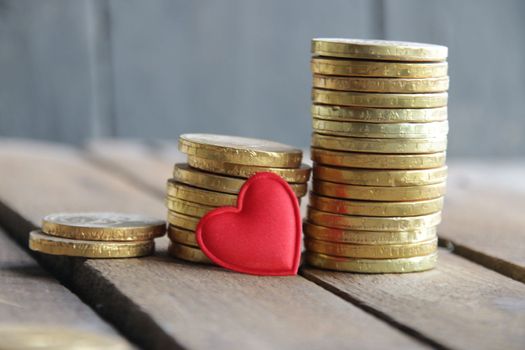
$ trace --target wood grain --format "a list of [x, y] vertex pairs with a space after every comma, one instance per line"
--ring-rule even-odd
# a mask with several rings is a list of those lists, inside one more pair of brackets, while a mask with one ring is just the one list
[[[420, 348], [425, 346], [340, 298], [301, 277], [281, 278], [262, 278], [237, 274], [213, 267], [191, 265], [166, 257], [166, 238], [158, 240], [160, 250], [156, 256], [140, 259], [78, 261], [70, 258], [39, 255], [40, 259], [100, 313], [140, 346], [157, 349], [174, 348], [251, 348], [256, 349], [279, 348], [358, 348], [362, 349], [391, 348]], [[70, 150], [38, 144], [29, 144], [5, 141], [0, 143], [0, 168], [4, 170], [0, 178], [0, 201], [4, 204], [0, 214], [0, 221], [21, 243], [25, 244], [28, 230], [37, 225], [42, 215], [49, 212], [68, 210], [109, 210], [139, 212], [150, 215], [163, 216], [165, 212], [160, 198], [149, 195], [134, 186], [123, 176], [111, 174], [80, 159], [79, 154]]]
[[449, 177], [447, 194], [445, 201], [442, 224], [438, 228], [438, 233], [441, 239], [452, 248], [456, 253], [517, 280], [525, 282], [525, 217], [522, 212], [525, 207], [525, 161], [521, 159], [502, 161], [485, 161], [463, 160], [458, 159], [449, 165]]
[[522, 349], [525, 342], [525, 285], [442, 250], [437, 268], [428, 272], [398, 275], [371, 275], [349, 274], [305, 268], [301, 271], [305, 277], [350, 301], [395, 324], [399, 324], [422, 337], [432, 339], [446, 348], [463, 349]]
[[115, 330], [97, 315], [92, 309], [40, 267], [36, 261], [26, 252], [9, 239], [4, 231], [0, 228], [0, 328], [7, 326], [34, 326], [43, 325], [92, 332], [96, 334], [109, 335], [120, 338], [122, 342], [128, 343], [117, 334]]

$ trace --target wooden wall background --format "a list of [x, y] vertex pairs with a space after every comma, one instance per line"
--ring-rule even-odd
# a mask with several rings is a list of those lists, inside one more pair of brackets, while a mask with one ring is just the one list
[[273, 0], [269, 1], [239, 0], [0, 0], [0, 136], [26, 137], [80, 144], [93, 137], [132, 137], [154, 139], [174, 139], [182, 132], [216, 132], [269, 138], [301, 146], [308, 145], [310, 132], [309, 107], [310, 80], [309, 65], [309, 45], [311, 37], [332, 36], [421, 41], [448, 45], [451, 81], [449, 116], [451, 126], [449, 154], [482, 156], [525, 155], [525, 2], [520, 0], [491, 1], [487, 0], [441, 1], [401, 0]]

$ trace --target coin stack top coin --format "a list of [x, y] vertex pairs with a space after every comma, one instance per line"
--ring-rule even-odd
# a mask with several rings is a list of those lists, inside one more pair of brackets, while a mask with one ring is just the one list
[[137, 257], [151, 254], [154, 250], [154, 239], [165, 234], [166, 230], [165, 221], [136, 214], [110, 213], [106, 212], [102, 213], [95, 212], [93, 213], [60, 213], [47, 215], [42, 220], [42, 226], [40, 230], [35, 230], [30, 233], [29, 245], [30, 249], [48, 254], [72, 256], [91, 258], [114, 258]]
[[436, 225], [440, 223], [447, 170], [445, 163], [448, 126], [447, 115], [448, 82], [447, 47], [427, 44], [374, 40], [320, 38], [312, 40], [312, 133], [313, 187], [309, 199], [308, 215], [304, 225], [306, 254], [306, 261], [317, 268], [370, 273], [406, 272], [426, 270], [435, 266], [437, 259]]
[[179, 150], [188, 155], [187, 163], [175, 164], [172, 178], [167, 181], [166, 205], [168, 209], [168, 233], [171, 243], [168, 251], [170, 255], [189, 261], [203, 263], [211, 263], [199, 247], [194, 234], [199, 221], [207, 212], [221, 206], [236, 206], [237, 196], [246, 179], [259, 172], [273, 172], [287, 181], [299, 199], [307, 193], [307, 183], [310, 177], [311, 167], [301, 164], [302, 151], [287, 145], [270, 141], [241, 137], [207, 134], [182, 134], [179, 139]]

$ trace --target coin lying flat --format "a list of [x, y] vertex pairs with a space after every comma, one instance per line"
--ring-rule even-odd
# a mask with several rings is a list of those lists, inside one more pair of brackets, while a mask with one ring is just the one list
[[313, 104], [311, 108], [312, 117], [322, 119], [340, 121], [350, 121], [374, 123], [433, 122], [447, 120], [447, 107], [407, 109], [392, 108], [388, 109], [339, 106], [315, 104]]
[[432, 253], [437, 250], [437, 238], [433, 238], [429, 240], [421, 242], [413, 243], [383, 245], [361, 245], [342, 243], [337, 243], [306, 238], [305, 241], [305, 246], [308, 251], [335, 256], [358, 258], [383, 259], [404, 258], [419, 256], [424, 256]]
[[395, 202], [391, 202], [369, 201], [341, 199], [321, 196], [311, 192], [309, 200], [310, 206], [321, 211], [333, 213], [361, 216], [416, 216], [434, 213], [443, 209], [443, 197], [432, 199], [415, 201]]
[[347, 122], [331, 121], [322, 119], [312, 118], [312, 127], [316, 133], [329, 135], [360, 138], [374, 138], [405, 139], [417, 139], [445, 137], [448, 132], [448, 121], [421, 123], [399, 123], [395, 124], [389, 123], [384, 124], [380, 123]]
[[362, 231], [338, 229], [314, 224], [306, 221], [303, 226], [304, 233], [306, 237], [324, 241], [372, 245], [379, 245], [396, 244], [415, 243], [429, 240], [436, 237], [436, 227], [430, 227], [416, 230], [398, 231]]
[[60, 255], [91, 258], [121, 258], [138, 257], [152, 254], [154, 251], [154, 240], [126, 242], [104, 241], [92, 241], [64, 238], [46, 235], [40, 230], [30, 232], [29, 247], [31, 250], [53, 255]]
[[311, 265], [319, 268], [340, 271], [364, 273], [401, 273], [423, 271], [432, 269], [436, 266], [438, 253], [437, 252], [424, 256], [394, 259], [362, 259], [356, 258], [334, 257], [324, 254], [315, 253], [311, 252], [307, 252], [305, 256], [306, 262]]
[[383, 40], [353, 39], [339, 38], [313, 38], [311, 45], [311, 51], [313, 55], [377, 60], [408, 61], [442, 61], [447, 59], [449, 49], [445, 46], [421, 43]]
[[170, 197], [168, 196], [165, 201], [166, 206], [169, 210], [195, 217], [203, 217], [207, 213], [217, 207], [213, 207], [204, 205], [188, 201], [174, 197]]
[[192, 167], [206, 171], [221, 174], [243, 178], [248, 178], [259, 172], [269, 172], [274, 173], [282, 177], [286, 181], [290, 183], [307, 183], [309, 178], [311, 169], [307, 164], [302, 164], [297, 168], [285, 168], [265, 167], [228, 163], [223, 162], [213, 159], [208, 159], [190, 156], [188, 158], [188, 164]]
[[447, 62], [428, 63], [406, 63], [392, 62], [372, 61], [348, 59], [340, 59], [334, 58], [330, 59], [322, 58], [312, 58], [311, 63], [311, 69], [314, 74], [326, 75], [343, 76], [369, 77], [388, 78], [430, 78], [443, 77], [447, 76], [448, 70], [448, 66]]
[[199, 217], [194, 217], [175, 212], [170, 210], [169, 212], [168, 210], [168, 220], [169, 224], [179, 228], [185, 229], [191, 231], [195, 231], [200, 219]]
[[313, 147], [325, 149], [351, 152], [368, 153], [403, 154], [409, 154], [432, 153], [441, 152], [447, 150], [447, 137], [444, 135], [437, 137], [414, 139], [398, 139], [376, 138], [346, 137], [327, 135], [317, 133], [313, 133], [311, 142]]
[[116, 336], [104, 335], [78, 329], [62, 327], [53, 327], [40, 325], [30, 325], [24, 326], [20, 325], [6, 326], [0, 326], [1, 349], [18, 350], [123, 350], [132, 350], [131, 346], [126, 342]]
[[182, 134], [179, 139], [179, 150], [189, 155], [202, 158], [219, 160], [224, 162], [257, 166], [262, 166], [292, 168], [296, 168], [300, 166], [302, 157], [302, 151], [287, 145], [275, 142], [251, 138], [237, 137], [209, 134]]
[[183, 229], [170, 225], [168, 228], [168, 236], [171, 241], [190, 246], [195, 247], [199, 247], [196, 237], [195, 232]]
[[314, 74], [312, 83], [313, 87], [332, 90], [347, 91], [370, 92], [397, 93], [417, 93], [440, 92], [447, 91], [449, 87], [449, 77], [425, 78], [414, 78], [410, 79], [402, 78], [379, 78], [357, 77], [349, 77], [333, 76]]
[[431, 93], [407, 94], [391, 93], [369, 93], [359, 92], [337, 91], [318, 89], [314, 88], [312, 91], [312, 101], [315, 103], [344, 106], [368, 107], [391, 108], [430, 108], [447, 106], [448, 96], [447, 92]]
[[313, 191], [318, 194], [330, 197], [351, 199], [358, 200], [381, 201], [393, 202], [408, 201], [413, 201], [437, 198], [444, 196], [446, 189], [446, 183], [444, 182], [435, 184], [415, 186], [390, 187], [386, 186], [365, 186], [345, 184], [340, 184], [332, 182], [318, 180], [313, 182]]
[[237, 202], [237, 195], [207, 190], [190, 186], [177, 182], [171, 178], [167, 183], [167, 194], [169, 197], [173, 197], [200, 204], [214, 207], [223, 206], [235, 206]]
[[182, 259], [188, 261], [197, 263], [201, 263], [212, 264], [211, 260], [199, 249], [194, 247], [187, 246], [182, 244], [174, 243], [170, 243], [168, 250], [168, 254], [174, 257]]
[[386, 170], [358, 169], [335, 167], [314, 164], [314, 179], [318, 179], [337, 183], [367, 186], [418, 186], [427, 185], [445, 182], [447, 178], [447, 166], [437, 168], [429, 169], [401, 170]]
[[322, 164], [343, 167], [374, 169], [390, 169], [394, 170], [411, 169], [425, 169], [441, 167], [445, 165], [446, 152], [439, 152], [427, 154], [386, 154], [358, 153], [335, 151], [321, 149], [312, 147], [311, 150], [311, 159], [315, 162]]
[[[192, 168], [187, 164], [175, 164], [173, 176], [176, 181], [200, 188], [226, 193], [234, 194], [238, 194], [241, 188], [246, 181], [245, 179], [223, 176], [205, 172]], [[303, 183], [304, 184], [290, 184], [291, 188], [298, 197], [301, 197], [305, 195], [307, 191], [307, 185]]]
[[354, 216], [337, 214], [320, 211], [308, 206], [307, 216], [309, 221], [315, 224], [323, 226], [350, 230], [377, 231], [411, 231], [435, 226], [439, 224], [441, 220], [441, 212], [431, 214], [411, 217], [374, 217]]
[[120, 213], [102, 212], [94, 212], [90, 213], [60, 213], [47, 215], [42, 220], [42, 230], [45, 234], [66, 238], [86, 240], [115, 241], [132, 241], [149, 240], [164, 235], [166, 231], [166, 225], [165, 221], [141, 215]]

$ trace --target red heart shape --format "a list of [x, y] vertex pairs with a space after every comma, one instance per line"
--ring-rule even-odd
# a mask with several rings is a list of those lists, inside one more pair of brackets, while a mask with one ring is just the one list
[[209, 212], [200, 221], [196, 230], [196, 238], [203, 252], [216, 264], [231, 270], [244, 273], [259, 275], [296, 275], [299, 266], [301, 249], [301, 216], [297, 198], [287, 182], [274, 173], [262, 172], [254, 175], [247, 180], [240, 191], [237, 202], [237, 207], [220, 207]]

